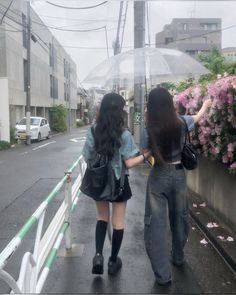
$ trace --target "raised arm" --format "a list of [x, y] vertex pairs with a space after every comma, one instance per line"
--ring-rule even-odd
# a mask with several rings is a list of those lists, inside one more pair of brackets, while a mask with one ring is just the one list
[[140, 164], [146, 161], [150, 155], [150, 151], [143, 153], [135, 157], [132, 157], [124, 161], [126, 166], [128, 169], [138, 165], [139, 164]]
[[206, 99], [208, 100], [205, 100], [201, 108], [197, 114], [192, 116], [195, 124], [196, 123], [202, 118], [202, 117], [206, 112], [211, 105], [212, 103], [211, 99]]

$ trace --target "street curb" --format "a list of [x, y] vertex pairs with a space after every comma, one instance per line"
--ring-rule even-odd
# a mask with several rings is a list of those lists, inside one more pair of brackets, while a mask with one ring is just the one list
[[[229, 228], [216, 214], [207, 204], [207, 202], [203, 200], [193, 192], [189, 191], [189, 200], [193, 203], [189, 207], [190, 215], [197, 224], [200, 229], [204, 234], [213, 246], [227, 263], [234, 273], [236, 273], [236, 233], [229, 229]], [[226, 237], [233, 237], [234, 241], [230, 242], [223, 240], [218, 239], [219, 236]], [[207, 223], [214, 222], [219, 226], [214, 228], [207, 228]], [[200, 207], [199, 205], [206, 202], [206, 207]], [[193, 208], [193, 204], [197, 205], [198, 207]]]

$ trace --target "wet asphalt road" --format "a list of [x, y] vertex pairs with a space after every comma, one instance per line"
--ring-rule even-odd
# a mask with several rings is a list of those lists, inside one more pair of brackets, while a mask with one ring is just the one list
[[[173, 284], [168, 287], [161, 287], [157, 285], [148, 259], [145, 252], [143, 237], [143, 221], [145, 190], [145, 184], [148, 171], [147, 166], [142, 166], [132, 170], [130, 174], [130, 181], [133, 194], [132, 199], [128, 202], [125, 234], [120, 256], [123, 261], [123, 267], [116, 277], [108, 277], [106, 265], [110, 252], [110, 240], [106, 239], [104, 251], [105, 261], [105, 271], [103, 276], [98, 277], [91, 274], [91, 262], [94, 252], [95, 207], [92, 200], [84, 196], [80, 198], [77, 208], [74, 212], [72, 226], [73, 242], [80, 250], [75, 257], [58, 257], [55, 262], [44, 287], [43, 293], [65, 293], [69, 294], [82, 293], [157, 293], [192, 294], [209, 293], [213, 294], [236, 293], [236, 278], [210, 244], [204, 245], [200, 242], [204, 237], [192, 221], [192, 228], [186, 248], [186, 264], [181, 268], [173, 267]], [[0, 153], [0, 251], [2, 250], [56, 184], [79, 156], [84, 141], [85, 129], [73, 130], [71, 134], [66, 134], [54, 137], [49, 140], [34, 144], [29, 147], [21, 145], [11, 150]], [[25, 240], [10, 261], [6, 269], [17, 278], [22, 254], [32, 248], [35, 231], [31, 231], [26, 237]], [[63, 196], [60, 193], [52, 204], [46, 217], [46, 225], [58, 207]], [[0, 282], [0, 293], [8, 293], [8, 288], [4, 283]]]

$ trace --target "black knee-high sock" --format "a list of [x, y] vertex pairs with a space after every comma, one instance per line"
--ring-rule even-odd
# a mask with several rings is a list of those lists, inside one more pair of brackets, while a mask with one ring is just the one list
[[95, 234], [96, 254], [97, 253], [102, 254], [103, 250], [104, 243], [106, 234], [107, 226], [108, 223], [107, 222], [102, 220], [98, 220], [97, 222]]
[[123, 238], [124, 229], [120, 229], [118, 230], [114, 229], [113, 231], [112, 242], [111, 259], [110, 257], [111, 261], [115, 262], [119, 252]]

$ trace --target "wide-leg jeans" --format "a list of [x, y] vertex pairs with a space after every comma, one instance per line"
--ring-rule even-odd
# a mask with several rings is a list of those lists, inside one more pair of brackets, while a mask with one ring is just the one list
[[[186, 243], [189, 231], [189, 218], [187, 196], [186, 180], [184, 168], [178, 169], [174, 164], [159, 165], [154, 166], [152, 169], [148, 179], [146, 196], [145, 215], [144, 220], [145, 226], [144, 235], [146, 250], [151, 262], [152, 268], [158, 282], [161, 283], [165, 283], [171, 280], [171, 272], [170, 257], [173, 263], [180, 265], [184, 262], [184, 247]], [[170, 256], [168, 244], [169, 228], [171, 229], [172, 243], [171, 258]]]

